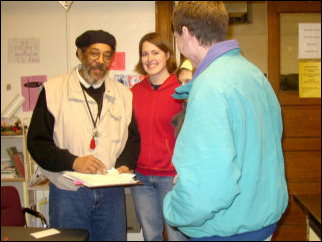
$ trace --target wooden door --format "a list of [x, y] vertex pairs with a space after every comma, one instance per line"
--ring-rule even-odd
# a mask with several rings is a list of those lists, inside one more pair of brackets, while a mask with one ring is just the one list
[[171, 20], [173, 8], [174, 8], [174, 1], [155, 1], [155, 5], [156, 23], [156, 32], [157, 32], [163, 35], [169, 42], [172, 46], [172, 49], [174, 49], [174, 40], [172, 30]]
[[[288, 207], [279, 224], [279, 226], [272, 240], [306, 240], [306, 226], [305, 213], [294, 201], [293, 194], [321, 194], [321, 98], [300, 98], [298, 88], [298, 65], [300, 60], [297, 58], [298, 46], [298, 22], [317, 22], [321, 23], [321, 2], [307, 1], [268, 1], [268, 77], [277, 95], [282, 107], [283, 122], [284, 128], [282, 144], [285, 162], [286, 176], [290, 198]], [[311, 61], [321, 62], [316, 59]]]

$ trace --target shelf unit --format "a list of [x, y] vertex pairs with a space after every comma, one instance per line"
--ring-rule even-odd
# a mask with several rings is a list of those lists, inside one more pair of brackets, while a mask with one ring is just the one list
[[[29, 187], [28, 185], [33, 174], [35, 170], [35, 163], [29, 153], [27, 149], [27, 145], [26, 138], [28, 129], [25, 125], [21, 135], [1, 135], [1, 160], [10, 160], [9, 156], [5, 148], [15, 146], [19, 152], [23, 152], [24, 163], [25, 173], [25, 178], [21, 177], [11, 178], [1, 178], [1, 186], [13, 186], [17, 188], [21, 201], [21, 206], [31, 208], [33, 204], [38, 204], [39, 200], [46, 199], [47, 202], [48, 192], [48, 185], [44, 185], [32, 187]], [[38, 226], [39, 221], [36, 220], [31, 216], [27, 214], [26, 220], [28, 226]], [[41, 200], [42, 205], [45, 203]]]
[[24, 163], [25, 171], [25, 178], [21, 177], [11, 178], [2, 178], [1, 176], [1, 186], [13, 186], [17, 188], [21, 201], [21, 205], [24, 207], [29, 207], [29, 196], [27, 186], [27, 182], [29, 178], [29, 174], [26, 173], [28, 166], [26, 152], [26, 145], [25, 130], [23, 130], [23, 134], [21, 135], [1, 135], [1, 161], [6, 160], [10, 160], [9, 156], [6, 150], [9, 147], [16, 147], [19, 152], [23, 152]]

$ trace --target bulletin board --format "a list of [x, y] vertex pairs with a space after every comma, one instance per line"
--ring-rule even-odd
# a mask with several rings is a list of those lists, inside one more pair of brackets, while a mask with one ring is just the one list
[[[138, 61], [139, 55], [138, 47], [141, 37], [147, 33], [155, 31], [155, 1], [73, 1], [68, 11], [57, 1], [1, 1], [1, 112], [6, 106], [17, 94], [22, 94], [22, 77], [31, 79], [39, 76], [48, 79], [68, 72], [79, 63], [75, 55], [76, 51], [75, 40], [82, 33], [90, 29], [96, 30], [100, 29], [110, 32], [115, 36], [117, 43], [116, 50], [124, 61], [119, 68], [110, 71], [110, 76], [121, 75], [138, 75], [133, 70]], [[25, 111], [21, 108], [15, 115], [22, 119], [30, 118], [33, 111]]]

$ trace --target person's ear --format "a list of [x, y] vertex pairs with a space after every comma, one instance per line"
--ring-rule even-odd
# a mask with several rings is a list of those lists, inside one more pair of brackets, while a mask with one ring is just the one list
[[186, 38], [190, 35], [190, 33], [187, 27], [185, 26], [183, 26], [182, 29], [182, 35], [185, 39]]
[[166, 54], [166, 60], [169, 60], [170, 58], [170, 53], [168, 51]]
[[77, 48], [77, 54], [76, 54], [78, 58], [82, 63], [84, 56], [84, 55], [81, 49], [79, 48]]

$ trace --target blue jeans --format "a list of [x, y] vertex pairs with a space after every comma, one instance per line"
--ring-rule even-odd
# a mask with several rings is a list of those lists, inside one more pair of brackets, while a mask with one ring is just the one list
[[80, 228], [88, 230], [89, 234], [88, 240], [93, 241], [126, 241], [126, 217], [125, 208], [124, 187], [98, 188], [93, 188], [81, 187], [76, 191], [61, 190], [51, 183], [50, 182], [49, 205], [49, 214], [50, 226], [54, 228]]
[[168, 239], [170, 241], [184, 241], [188, 239], [177, 229], [170, 226], [164, 221], [163, 214], [163, 201], [165, 196], [173, 187], [173, 183], [174, 177], [149, 176], [145, 176], [137, 172], [136, 173], [137, 179], [141, 181], [144, 185], [135, 186], [131, 187], [131, 192], [133, 197], [135, 208], [139, 223], [142, 227], [144, 239], [146, 241], [163, 241], [163, 222], [166, 228]]

